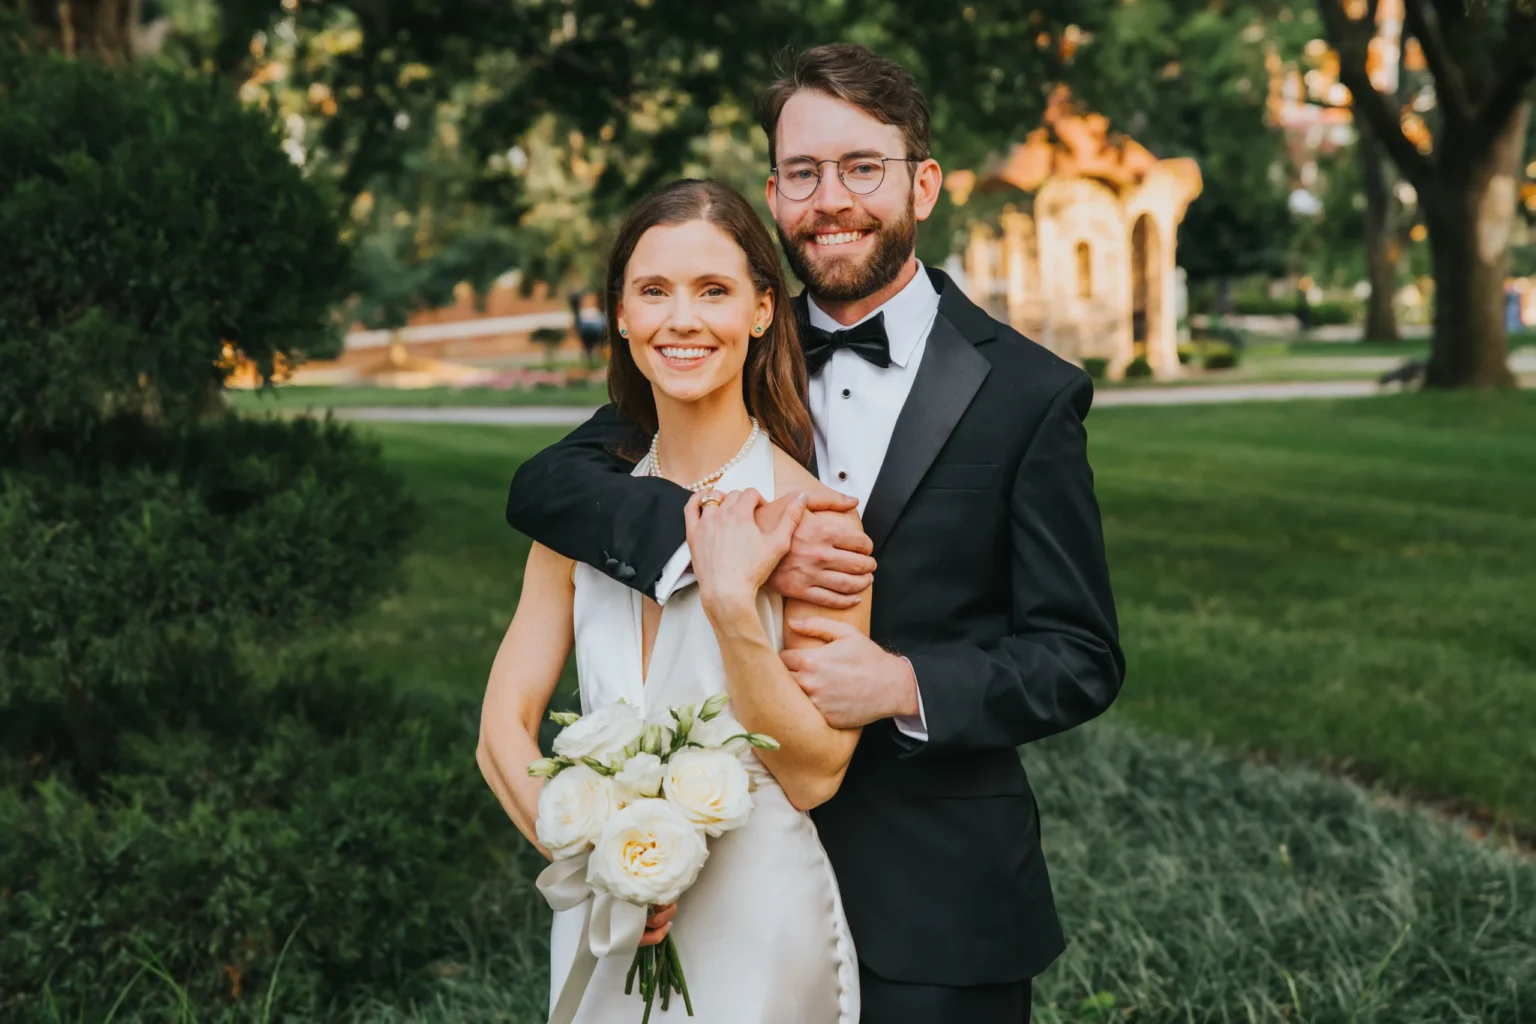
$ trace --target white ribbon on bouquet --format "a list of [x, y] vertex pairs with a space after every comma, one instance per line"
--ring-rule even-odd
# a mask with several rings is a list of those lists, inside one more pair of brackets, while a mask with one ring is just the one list
[[549, 1024], [572, 1024], [599, 959], [609, 956], [633, 957], [644, 934], [648, 909], [593, 890], [586, 880], [589, 852], [577, 856], [554, 861], [541, 872], [536, 881], [536, 887], [555, 911], [564, 911], [586, 904], [581, 934], [574, 958], [550, 1015]]

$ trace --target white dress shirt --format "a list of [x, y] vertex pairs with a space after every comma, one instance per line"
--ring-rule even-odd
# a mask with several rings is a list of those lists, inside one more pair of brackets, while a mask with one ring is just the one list
[[[861, 516], [878, 477], [898, 417], [913, 385], [939, 306], [939, 296], [921, 263], [916, 274], [900, 292], [856, 323], [882, 313], [890, 351], [890, 366], [881, 369], [845, 347], [834, 352], [823, 369], [809, 381], [809, 404], [814, 424], [814, 439], [819, 479], [831, 488], [858, 499]], [[667, 564], [657, 582], [656, 595], [659, 602], [692, 580], [688, 547], [685, 543]], [[919, 693], [919, 715], [895, 719], [898, 729], [922, 742], [928, 737]], [[811, 299], [808, 303], [810, 325], [830, 331], [856, 326], [839, 324]]]

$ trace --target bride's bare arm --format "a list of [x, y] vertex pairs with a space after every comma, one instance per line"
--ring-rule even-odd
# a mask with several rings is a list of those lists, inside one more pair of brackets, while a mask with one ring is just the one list
[[[766, 532], [757, 526], [751, 513], [763, 501], [754, 490], [730, 494], [719, 507], [701, 509], [698, 496], [688, 506], [689, 541], [701, 592], [701, 601], [719, 640], [734, 715], [750, 731], [768, 734], [779, 742], [780, 750], [758, 752], [795, 807], [805, 811], [830, 799], [840, 785], [861, 730], [832, 728], [790, 674], [757, 613], [756, 595], [784, 552], [801, 509], [795, 508], [794, 519]], [[834, 611], [818, 608], [818, 614], [846, 622], [868, 635], [870, 602], [867, 590], [853, 608]], [[785, 643], [795, 647], [818, 646], [822, 641], [789, 633]]]
[[495, 657], [484, 697], [479, 741], [476, 756], [481, 772], [520, 832], [548, 858], [548, 851], [538, 844], [535, 832], [538, 801], [544, 780], [528, 776], [527, 766], [542, 756], [538, 744], [539, 727], [573, 644], [573, 561], [535, 543], [529, 554], [517, 609]]

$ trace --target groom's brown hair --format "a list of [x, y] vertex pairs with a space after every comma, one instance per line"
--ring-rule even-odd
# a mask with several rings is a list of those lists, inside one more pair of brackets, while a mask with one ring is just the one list
[[[928, 103], [912, 75], [897, 63], [855, 43], [828, 44], [803, 51], [759, 95], [757, 109], [759, 123], [767, 135], [770, 165], [777, 164], [776, 131], [784, 106], [793, 95], [802, 90], [816, 90], [856, 106], [878, 120], [901, 129], [909, 158], [921, 161], [930, 157], [930, 113]], [[841, 154], [820, 154], [831, 157]]]

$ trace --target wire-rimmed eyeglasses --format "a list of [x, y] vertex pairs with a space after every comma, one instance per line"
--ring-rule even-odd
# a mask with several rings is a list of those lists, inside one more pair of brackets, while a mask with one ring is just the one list
[[778, 164], [772, 169], [779, 192], [787, 199], [794, 201], [804, 200], [814, 194], [821, 181], [822, 174], [821, 165], [829, 163], [837, 165], [839, 178], [846, 189], [856, 195], [868, 195], [877, 190], [883, 182], [888, 162], [921, 162], [920, 158], [899, 158], [868, 155], [847, 155], [838, 160], [827, 159], [818, 161], [807, 158], [790, 158]]

